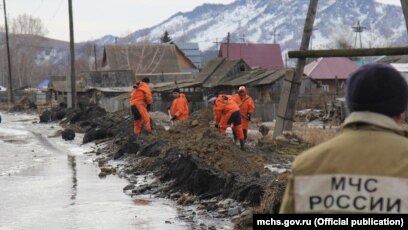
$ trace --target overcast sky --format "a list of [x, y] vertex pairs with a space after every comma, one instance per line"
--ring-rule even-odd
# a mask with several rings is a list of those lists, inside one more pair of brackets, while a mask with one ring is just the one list
[[[183, 12], [190, 11], [196, 7], [206, 3], [219, 3], [228, 4], [235, 0], [72, 0], [73, 4], [74, 17], [75, 37], [76, 42], [96, 39], [108, 34], [116, 36], [122, 36], [140, 29], [150, 27], [163, 21], [179, 11]], [[7, 13], [10, 19], [20, 14], [26, 13], [41, 18], [49, 32], [47, 36], [53, 38], [68, 41], [69, 37], [68, 10], [68, 0], [6, 0]], [[378, 0], [376, 1], [400, 5], [400, 0]], [[2, 12], [1, 14], [0, 24], [4, 24]]]

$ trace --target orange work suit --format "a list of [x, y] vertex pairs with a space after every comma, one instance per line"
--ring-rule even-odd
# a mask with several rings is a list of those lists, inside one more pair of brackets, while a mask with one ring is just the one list
[[219, 95], [216, 100], [213, 107], [214, 117], [215, 121], [219, 128], [221, 134], [225, 134], [227, 127], [233, 124], [233, 131], [241, 142], [244, 138], [241, 121], [241, 118], [238, 106], [231, 95]]
[[136, 135], [140, 135], [143, 125], [145, 125], [145, 127], [146, 131], [150, 133], [151, 131], [151, 127], [149, 114], [147, 110], [147, 106], [151, 104], [153, 100], [150, 88], [148, 84], [144, 82], [139, 82], [136, 88], [135, 87], [131, 93], [130, 104], [130, 105], [135, 107], [139, 113], [141, 118], [137, 119], [135, 117], [134, 124], [134, 132]]
[[247, 130], [248, 129], [250, 120], [248, 119], [247, 114], [253, 114], [255, 110], [255, 104], [251, 96], [246, 95], [244, 98], [241, 98], [241, 102], [240, 107], [241, 116], [243, 119], [242, 121], [243, 129]]
[[[238, 94], [233, 95], [234, 100], [237, 102], [240, 108], [241, 118], [244, 135], [245, 140], [247, 137], [247, 133], [249, 126], [250, 120], [250, 116], [254, 113], [255, 109], [255, 104], [251, 96], [247, 95], [247, 94], [246, 90], [242, 90], [244, 93], [244, 97], [240, 97], [240, 95]], [[249, 116], [248, 118], [248, 114], [250, 114]]]
[[173, 100], [172, 104], [170, 108], [170, 113], [173, 118], [174, 116], [176, 120], [187, 120], [189, 116], [188, 100], [187, 99], [183, 93], [179, 93], [179, 96]]

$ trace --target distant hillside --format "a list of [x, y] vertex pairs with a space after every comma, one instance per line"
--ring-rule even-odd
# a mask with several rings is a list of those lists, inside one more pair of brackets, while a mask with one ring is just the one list
[[[238, 0], [228, 5], [216, 4], [205, 4], [189, 12], [178, 13], [161, 23], [153, 27], [137, 31], [119, 40], [127, 43], [147, 40], [157, 42], [165, 30], [169, 31], [171, 37], [177, 42], [198, 42], [202, 51], [216, 49], [215, 41], [225, 40], [227, 33], [231, 32], [231, 42], [272, 43], [274, 39], [272, 33], [275, 28], [279, 35], [276, 39], [282, 47], [283, 52], [299, 48], [301, 38], [309, 0]], [[408, 42], [406, 29], [401, 9], [401, 7], [379, 3], [373, 0], [327, 0], [319, 2], [317, 17], [315, 27], [319, 29], [313, 32], [313, 47], [334, 47], [337, 39], [346, 38], [348, 42], [354, 45], [354, 34], [351, 27], [359, 20], [366, 30], [362, 35], [364, 46], [368, 47], [400, 44]], [[98, 44], [114, 43], [114, 37], [106, 37], [96, 40]]]

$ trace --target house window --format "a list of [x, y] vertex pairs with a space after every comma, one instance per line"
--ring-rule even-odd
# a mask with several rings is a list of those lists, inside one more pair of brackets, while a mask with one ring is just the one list
[[322, 92], [328, 93], [329, 91], [329, 85], [324, 85], [320, 86], [322, 87]]
[[246, 71], [245, 65], [241, 65], [240, 68], [240, 70], [241, 72]]

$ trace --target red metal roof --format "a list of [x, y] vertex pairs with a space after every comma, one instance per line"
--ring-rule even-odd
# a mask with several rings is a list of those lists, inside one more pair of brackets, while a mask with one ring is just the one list
[[358, 65], [354, 63], [354, 62], [347, 58], [341, 57], [323, 57], [325, 58], [320, 58], [312, 62], [305, 66], [304, 70], [304, 74], [309, 77], [316, 80], [324, 80], [333, 79], [337, 76], [338, 79], [348, 79], [351, 73], [352, 73], [358, 69]]
[[[252, 68], [260, 67], [264, 69], [271, 70], [278, 70], [284, 68], [281, 51], [279, 44], [263, 44], [241, 43], [229, 43], [229, 49], [228, 54], [230, 60], [237, 60], [242, 59]], [[220, 47], [219, 57], [227, 58], [227, 43], [221, 43], [221, 49]]]

